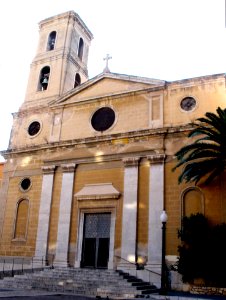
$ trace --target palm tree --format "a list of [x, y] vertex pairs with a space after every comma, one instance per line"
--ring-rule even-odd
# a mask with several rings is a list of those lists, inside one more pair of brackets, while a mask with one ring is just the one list
[[173, 169], [173, 171], [183, 165], [184, 167], [178, 179], [178, 183], [187, 182], [194, 182], [196, 185], [202, 179], [205, 184], [210, 183], [213, 179], [221, 174], [225, 170], [226, 164], [226, 109], [222, 110], [219, 106], [215, 113], [207, 112], [204, 117], [197, 119], [194, 125], [195, 127], [188, 135], [189, 138], [199, 137], [199, 138], [190, 144], [183, 147], [175, 154], [178, 162]]

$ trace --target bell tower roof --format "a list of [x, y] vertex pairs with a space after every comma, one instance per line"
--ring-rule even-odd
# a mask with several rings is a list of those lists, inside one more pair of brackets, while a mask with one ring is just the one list
[[40, 30], [43, 26], [50, 25], [51, 27], [51, 24], [57, 20], [59, 20], [65, 18], [70, 18], [78, 24], [86, 34], [89, 39], [91, 40], [93, 39], [93, 35], [86, 25], [77, 13], [71, 10], [72, 11], [70, 11], [53, 16], [45, 19], [39, 22], [39, 26]]
[[24, 102], [21, 107], [20, 110], [48, 105], [49, 102], [59, 97], [88, 80], [88, 61], [89, 49], [93, 35], [78, 14], [73, 11], [68, 11], [43, 20], [39, 22], [39, 39], [36, 54], [31, 64], [30, 73]]

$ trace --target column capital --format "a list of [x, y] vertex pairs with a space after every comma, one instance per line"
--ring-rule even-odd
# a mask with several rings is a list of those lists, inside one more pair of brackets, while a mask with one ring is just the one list
[[150, 163], [154, 164], [159, 163], [163, 163], [165, 159], [166, 155], [164, 154], [155, 154], [153, 155], [148, 155], [147, 158], [148, 159]]
[[69, 173], [74, 171], [76, 167], [76, 164], [74, 163], [70, 163], [68, 164], [62, 164], [61, 167], [64, 173], [68, 173], [67, 172]]
[[42, 170], [43, 174], [53, 174], [55, 170], [56, 166], [54, 165], [51, 165], [47, 166], [42, 166]]
[[131, 167], [138, 166], [140, 158], [141, 157], [126, 157], [122, 159], [123, 162], [125, 167]]

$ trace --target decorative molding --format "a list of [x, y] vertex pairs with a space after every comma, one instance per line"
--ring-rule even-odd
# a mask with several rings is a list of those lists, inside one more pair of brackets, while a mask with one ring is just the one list
[[87, 184], [78, 192], [73, 196], [78, 200], [95, 200], [114, 199], [118, 199], [120, 196], [120, 192], [111, 184], [113, 183], [103, 183], [99, 184]]
[[120, 195], [117, 195], [108, 194], [104, 195], [90, 195], [76, 196], [76, 199], [79, 200], [99, 200], [114, 199], [118, 199]]
[[67, 173], [74, 172], [75, 168], [76, 168], [76, 164], [75, 163], [71, 163], [69, 164], [62, 164], [61, 167], [64, 173], [66, 173], [69, 172]]
[[51, 165], [47, 166], [42, 166], [42, 170], [43, 174], [53, 174], [55, 170], [56, 166], [54, 165]]
[[7, 158], [12, 157], [12, 155], [24, 153], [33, 153], [42, 150], [51, 150], [64, 148], [77, 147], [86, 147], [93, 144], [100, 143], [107, 143], [111, 144], [113, 140], [122, 139], [127, 139], [132, 142], [138, 138], [142, 140], [144, 138], [158, 137], [162, 137], [168, 134], [182, 134], [187, 137], [187, 131], [194, 129], [194, 126], [191, 124], [185, 126], [169, 127], [164, 127], [160, 128], [139, 130], [130, 132], [123, 133], [119, 133], [108, 135], [100, 135], [92, 137], [87, 138], [67, 140], [68, 141], [52, 142], [47, 144], [31, 145], [25, 145], [24, 147], [16, 148], [0, 151], [0, 153], [3, 157], [7, 159]]
[[151, 164], [162, 163], [165, 161], [166, 155], [164, 154], [157, 154], [153, 155], [148, 155], [147, 158]]
[[131, 167], [138, 166], [140, 159], [140, 157], [126, 157], [122, 159], [123, 162], [125, 167]]

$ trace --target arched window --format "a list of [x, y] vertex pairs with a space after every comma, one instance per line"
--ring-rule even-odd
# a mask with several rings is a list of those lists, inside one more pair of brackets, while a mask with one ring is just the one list
[[80, 38], [79, 42], [78, 53], [78, 57], [82, 60], [84, 46], [84, 42], [82, 38]]
[[40, 73], [38, 88], [39, 91], [42, 91], [47, 89], [49, 81], [50, 69], [50, 67], [49, 66], [45, 66], [44, 69], [43, 67]]
[[49, 34], [47, 46], [47, 51], [49, 51], [54, 50], [55, 46], [56, 38], [56, 31], [53, 31]]
[[79, 74], [77, 73], [76, 72], [74, 84], [74, 88], [75, 88], [81, 84], [81, 78]]
[[195, 214], [200, 213], [204, 214], [204, 198], [203, 194], [199, 188], [194, 187], [190, 187], [183, 192], [182, 197], [182, 217], [187, 216], [185, 217], [189, 217], [191, 214]]
[[14, 239], [26, 239], [27, 233], [28, 217], [29, 205], [29, 201], [26, 199], [22, 199], [18, 201], [17, 205], [16, 216], [14, 232]]

